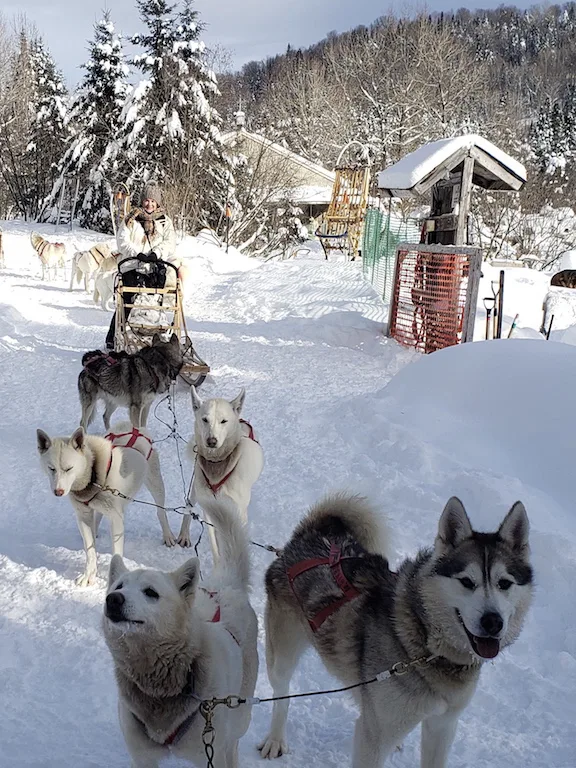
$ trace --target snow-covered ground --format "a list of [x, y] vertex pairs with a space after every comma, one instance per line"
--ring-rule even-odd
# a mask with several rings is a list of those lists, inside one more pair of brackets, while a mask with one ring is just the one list
[[[425, 358], [401, 348], [382, 334], [387, 312], [354, 265], [307, 258], [262, 264], [232, 251], [227, 255], [206, 241], [187, 239], [179, 247], [189, 266], [187, 317], [197, 348], [213, 369], [201, 393], [233, 397], [241, 385], [247, 388], [245, 416], [253, 423], [265, 452], [266, 467], [254, 490], [249, 520], [254, 540], [281, 546], [309, 504], [331, 489], [346, 488], [369, 495], [390, 516], [397, 560], [432, 542], [438, 517], [448, 496], [460, 494], [476, 527], [493, 529], [516, 499], [523, 499], [530, 517], [537, 586], [535, 603], [520, 641], [485, 668], [477, 695], [463, 716], [449, 763], [452, 768], [572, 768], [576, 751], [576, 626], [571, 585], [576, 579], [576, 532], [571, 475], [576, 448], [576, 410], [572, 407], [576, 360], [574, 346], [545, 341], [537, 334], [548, 278], [528, 270], [507, 270], [504, 330], [520, 312], [518, 339], [453, 347]], [[2, 410], [0, 433], [3, 461], [0, 513], [0, 766], [112, 768], [130, 765], [116, 717], [116, 693], [111, 662], [99, 628], [109, 556], [108, 532], [99, 538], [99, 586], [81, 591], [72, 581], [83, 565], [82, 545], [69, 502], [51, 496], [37, 461], [35, 431], [39, 426], [51, 434], [70, 434], [80, 418], [75, 384], [83, 351], [101, 345], [110, 319], [80, 288], [69, 293], [67, 280], [41, 283], [27, 225], [5, 224], [6, 269], [0, 272], [0, 350]], [[349, 766], [355, 707], [343, 694], [294, 702], [288, 725], [292, 751], [278, 766]], [[155, 511], [133, 503], [126, 518], [126, 556], [131, 563], [168, 569], [181, 564], [190, 553], [162, 548]], [[267, 731], [271, 705], [255, 707], [252, 724], [241, 744], [241, 766], [262, 765], [255, 746]], [[158, 443], [170, 504], [180, 504], [184, 493], [173, 441]], [[294, 677], [293, 690], [314, 690], [335, 683], [309, 651]], [[261, 618], [264, 605], [263, 574], [273, 555], [253, 548], [253, 605]], [[418, 764], [418, 734], [413, 733], [389, 764], [401, 768]], [[180, 388], [176, 403], [180, 431], [187, 437], [193, 429], [188, 392]], [[102, 238], [96, 233], [75, 232], [54, 238], [83, 247]], [[258, 695], [268, 695], [261, 630]], [[165, 437], [167, 428], [151, 416], [149, 426], [155, 438]], [[488, 295], [490, 272], [487, 267], [480, 297]], [[478, 311], [477, 337], [482, 335], [485, 317]], [[201, 543], [202, 557], [209, 564], [208, 542]], [[167, 421], [169, 415], [163, 405], [158, 414]]]

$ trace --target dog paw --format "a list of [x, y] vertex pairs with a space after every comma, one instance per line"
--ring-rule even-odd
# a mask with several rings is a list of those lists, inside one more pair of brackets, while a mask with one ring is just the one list
[[163, 544], [168, 547], [174, 547], [176, 544], [176, 539], [172, 533], [168, 533], [170, 534], [164, 534], [163, 537]]
[[92, 573], [84, 573], [76, 578], [75, 581], [76, 586], [81, 587], [86, 587], [90, 586], [94, 584], [96, 580], [96, 574]]
[[177, 540], [177, 542], [181, 547], [186, 548], [190, 548], [192, 545], [191, 539], [189, 535], [180, 535]]
[[272, 738], [269, 735], [258, 747], [262, 757], [266, 759], [274, 759], [288, 753], [288, 748], [286, 742], [283, 740], [279, 740]]

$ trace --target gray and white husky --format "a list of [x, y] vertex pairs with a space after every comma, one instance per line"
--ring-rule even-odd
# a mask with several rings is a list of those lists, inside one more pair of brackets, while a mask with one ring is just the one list
[[83, 357], [83, 368], [78, 377], [78, 389], [82, 411], [81, 424], [86, 430], [93, 419], [97, 400], [102, 399], [105, 403], [105, 411], [103, 417], [105, 429], [109, 430], [111, 416], [120, 405], [128, 408], [130, 420], [135, 428], [146, 427], [149, 410], [156, 396], [167, 391], [172, 381], [176, 379], [183, 365], [183, 352], [177, 335], [173, 334], [168, 342], [163, 342], [158, 334], [154, 334], [151, 346], [145, 346], [134, 354], [116, 353], [109, 355], [98, 350], [86, 353]]
[[[193, 486], [191, 492], [190, 503], [197, 503], [202, 509], [208, 522], [211, 522], [211, 509], [222, 498], [228, 499], [235, 507], [242, 522], [247, 523], [252, 487], [262, 472], [264, 460], [262, 449], [250, 424], [241, 418], [245, 395], [244, 389], [231, 401], [221, 398], [202, 400], [192, 385], [191, 392], [192, 404], [195, 420], [194, 441], [190, 443], [190, 457], [195, 463]], [[190, 516], [186, 515], [183, 519], [178, 541], [183, 546], [190, 546]], [[208, 527], [214, 560], [218, 557], [218, 549], [213, 529]]]
[[[258, 672], [257, 639], [258, 621], [249, 601], [249, 556], [245, 530], [233, 508], [225, 501], [213, 508], [213, 520], [222, 557], [208, 584], [199, 585], [199, 561], [194, 557], [176, 570], [168, 573], [152, 570], [127, 570], [120, 556], [112, 557], [103, 621], [105, 638], [113, 659], [119, 693], [119, 716], [121, 726], [134, 768], [155, 768], [170, 752], [199, 766], [206, 762], [202, 733], [205, 722], [199, 710], [201, 700], [238, 694], [243, 697], [253, 696]], [[251, 706], [242, 706], [233, 710], [220, 706], [214, 712], [214, 768], [238, 768], [238, 742], [248, 729], [251, 717]]]
[[[162, 529], [164, 545], [174, 546], [176, 542], [168, 523], [165, 509], [165, 491], [158, 454], [152, 447], [149, 436], [144, 432], [121, 423], [109, 438], [85, 434], [81, 426], [69, 437], [51, 437], [41, 429], [37, 429], [37, 445], [42, 467], [49, 479], [52, 493], [58, 497], [68, 496], [76, 514], [78, 527], [83, 540], [86, 557], [85, 572], [75, 580], [79, 586], [88, 586], [94, 583], [97, 575], [97, 561], [95, 540], [99, 524], [103, 515], [110, 519], [113, 553], [123, 555], [124, 537], [124, 512], [127, 505], [136, 495], [143, 484], [148, 488], [157, 506], [157, 513]], [[122, 497], [103, 490], [97, 486], [104, 486], [120, 491]]]
[[[420, 551], [415, 559], [406, 559], [397, 573], [391, 571], [383, 553], [387, 537], [376, 515], [364, 498], [338, 495], [315, 505], [297, 528], [281, 555], [267, 570], [266, 643], [268, 672], [275, 696], [288, 695], [291, 676], [304, 649], [312, 643], [330, 672], [347, 685], [371, 679], [399, 662], [419, 661], [408, 673], [359, 687], [354, 692], [361, 711], [354, 732], [353, 768], [377, 768], [412, 729], [422, 722], [421, 768], [444, 768], [459, 718], [474, 693], [484, 660], [493, 658], [517, 639], [532, 598], [532, 571], [529, 559], [529, 523], [523, 504], [516, 501], [495, 533], [474, 532], [462, 503], [455, 496], [449, 500], [440, 519], [434, 548]], [[285, 731], [289, 703], [275, 701], [270, 733], [260, 747], [263, 757], [276, 758], [287, 751]]]

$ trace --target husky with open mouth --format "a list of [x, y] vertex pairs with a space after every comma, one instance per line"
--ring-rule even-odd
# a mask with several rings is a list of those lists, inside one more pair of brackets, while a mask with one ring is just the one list
[[[288, 695], [291, 676], [303, 651], [312, 644], [330, 672], [347, 685], [369, 680], [400, 662], [410, 666], [395, 669], [404, 672], [353, 690], [361, 711], [355, 726], [353, 768], [378, 768], [409, 732], [422, 722], [421, 768], [445, 768], [460, 715], [474, 695], [483, 663], [517, 640], [533, 594], [529, 547], [529, 522], [522, 502], [514, 504], [495, 533], [481, 533], [474, 531], [461, 501], [451, 497], [441, 515], [434, 548], [420, 551], [415, 558], [403, 561], [398, 572], [391, 571], [385, 556], [387, 537], [380, 518], [363, 498], [341, 495], [324, 500], [309, 511], [278, 558], [267, 570], [266, 643], [268, 673], [275, 697]], [[271, 728], [260, 748], [263, 757], [276, 758], [287, 751], [285, 731], [289, 702], [277, 701], [274, 705]]]

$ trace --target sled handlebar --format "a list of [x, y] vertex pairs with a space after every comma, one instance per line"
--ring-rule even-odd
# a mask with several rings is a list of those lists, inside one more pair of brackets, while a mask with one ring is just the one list
[[127, 262], [136, 260], [142, 263], [156, 264], [160, 264], [171, 267], [178, 275], [178, 267], [170, 262], [159, 259], [153, 262], [146, 262], [140, 259], [139, 260], [137, 256], [125, 258], [118, 262], [117, 267], [120, 273], [120, 267]]

